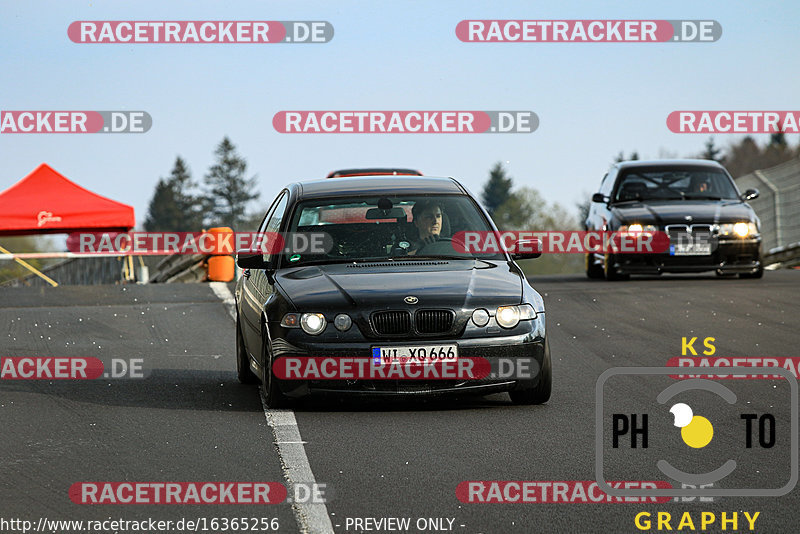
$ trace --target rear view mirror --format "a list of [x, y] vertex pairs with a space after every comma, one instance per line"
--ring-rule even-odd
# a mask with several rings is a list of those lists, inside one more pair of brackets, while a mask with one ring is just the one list
[[759, 194], [759, 193], [758, 189], [752, 188], [747, 190], [741, 195], [741, 199], [746, 201], [758, 198]]
[[407, 217], [405, 210], [399, 207], [394, 207], [388, 209], [374, 208], [368, 209], [365, 216], [366, 220], [374, 220], [401, 219], [405, 221]]
[[522, 240], [518, 240], [515, 244], [511, 255], [513, 260], [532, 259], [540, 257], [542, 253], [542, 243], [540, 239], [526, 239]]
[[607, 201], [607, 197], [601, 193], [597, 193], [593, 194], [591, 200], [596, 203], [604, 203]]
[[268, 265], [264, 262], [262, 253], [254, 254], [248, 250], [237, 252], [236, 262], [239, 267], [245, 269], [265, 269]]

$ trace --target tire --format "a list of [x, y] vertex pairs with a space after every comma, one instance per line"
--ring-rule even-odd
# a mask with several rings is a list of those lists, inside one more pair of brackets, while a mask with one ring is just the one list
[[236, 349], [237, 371], [238, 380], [242, 384], [256, 384], [260, 382], [257, 376], [252, 371], [249, 364], [249, 360], [241, 331], [241, 327], [239, 318], [237, 313], [236, 328]]
[[585, 271], [588, 278], [593, 279], [600, 279], [604, 278], [604, 271], [603, 267], [599, 265], [595, 262], [593, 252], [586, 255], [585, 263], [586, 261]]
[[539, 380], [536, 386], [530, 389], [523, 389], [511, 391], [509, 393], [512, 403], [519, 405], [536, 405], [545, 403], [550, 399], [552, 388], [552, 365], [549, 346], [549, 341], [545, 341], [545, 346], [543, 362], [541, 367]]
[[628, 280], [631, 276], [628, 274], [622, 274], [618, 273], [616, 269], [613, 265], [614, 261], [614, 257], [610, 254], [606, 254], [603, 268], [605, 279], [609, 281], [619, 281]]
[[265, 330], [262, 329], [262, 341], [263, 369], [264, 375], [263, 386], [264, 398], [268, 407], [275, 409], [289, 407], [290, 401], [281, 391], [277, 383], [277, 379], [272, 372], [272, 362], [271, 353], [269, 349], [269, 340]]

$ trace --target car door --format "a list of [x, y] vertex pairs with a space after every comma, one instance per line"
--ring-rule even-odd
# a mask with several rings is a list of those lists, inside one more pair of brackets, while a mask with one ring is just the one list
[[[241, 318], [242, 334], [245, 339], [249, 352], [257, 357], [260, 346], [261, 312], [265, 299], [263, 293], [264, 270], [260, 269], [246, 269], [243, 274], [241, 305]], [[286, 198], [286, 192], [282, 193], [274, 200], [257, 231], [259, 235], [267, 231], [266, 229], [281, 200]]]
[[[281, 231], [287, 210], [289, 196], [288, 191], [284, 191], [280, 197], [276, 200], [275, 206], [267, 220], [264, 231], [270, 236]], [[266, 270], [260, 269], [255, 282], [260, 305], [259, 312], [265, 308], [265, 303], [274, 295], [275, 291], [274, 285], [266, 274]], [[265, 251], [263, 258], [265, 264], [275, 266], [276, 255], [280, 253], [276, 251], [270, 253]], [[270, 321], [274, 320], [276, 321], [281, 318], [268, 317]], [[261, 333], [260, 328], [258, 333]]]

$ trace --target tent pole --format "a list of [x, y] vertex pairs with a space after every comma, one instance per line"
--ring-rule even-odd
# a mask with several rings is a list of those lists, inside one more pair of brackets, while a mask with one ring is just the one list
[[[21, 259], [15, 257], [14, 260], [18, 263], [44, 280], [54, 287], [58, 287], [58, 283], [28, 263]], [[12, 254], [11, 252], [1, 246], [0, 247], [0, 252], [7, 254]]]

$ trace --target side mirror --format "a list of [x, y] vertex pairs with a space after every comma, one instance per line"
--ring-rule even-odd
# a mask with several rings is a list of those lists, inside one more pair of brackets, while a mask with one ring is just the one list
[[745, 201], [751, 200], [759, 197], [759, 193], [758, 189], [752, 188], [753, 189], [748, 189], [742, 194], [741, 199]]
[[515, 243], [514, 250], [511, 254], [513, 260], [534, 259], [540, 257], [542, 253], [542, 243], [540, 239], [536, 238], [537, 239], [528, 239], [520, 240]]
[[248, 250], [246, 251], [240, 251], [236, 257], [236, 262], [239, 267], [245, 269], [266, 269], [267, 265], [263, 258], [263, 253], [253, 254]]
[[596, 203], [606, 203], [608, 199], [607, 198], [606, 196], [601, 193], [597, 193], [593, 194], [591, 200]]

